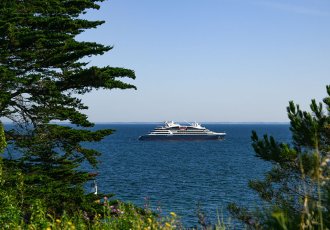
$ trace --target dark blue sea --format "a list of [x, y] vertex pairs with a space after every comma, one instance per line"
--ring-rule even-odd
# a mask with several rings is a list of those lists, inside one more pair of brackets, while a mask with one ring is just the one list
[[233, 202], [248, 207], [255, 207], [260, 205], [260, 201], [255, 193], [248, 188], [248, 180], [262, 178], [264, 173], [271, 168], [271, 164], [256, 157], [251, 144], [251, 131], [255, 129], [260, 136], [266, 133], [273, 136], [279, 141], [290, 142], [291, 137], [288, 124], [202, 124], [207, 128], [213, 131], [220, 132], [226, 131], [227, 135], [225, 139], [220, 141], [139, 141], [138, 137], [146, 133], [161, 124], [96, 124], [96, 129], [109, 128], [117, 130], [114, 134], [109, 136], [99, 143], [89, 144], [101, 152], [97, 178], [99, 191], [103, 193], [115, 193], [114, 199], [119, 199], [130, 202], [142, 207], [149, 203], [153, 210], [161, 209], [164, 215], [174, 211], [180, 218], [185, 227], [197, 226], [198, 222], [196, 213], [199, 206], [207, 216], [209, 222], [215, 223], [217, 216], [223, 217], [225, 222], [235, 224], [235, 220], [231, 219], [226, 206]]

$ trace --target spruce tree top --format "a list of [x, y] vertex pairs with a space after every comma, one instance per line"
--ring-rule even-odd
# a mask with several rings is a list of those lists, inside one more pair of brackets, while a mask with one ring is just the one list
[[69, 120], [73, 123], [84, 126], [90, 126], [86, 116], [81, 114], [79, 110], [88, 108], [79, 100], [71, 95], [76, 93], [83, 94], [93, 89], [110, 89], [117, 88], [121, 89], [134, 88], [136, 86], [119, 81], [121, 77], [136, 78], [132, 70], [107, 66], [102, 68], [94, 66], [87, 67], [86, 57], [90, 57], [94, 55], [101, 55], [113, 48], [112, 47], [90, 42], [77, 41], [75, 37], [88, 29], [95, 28], [105, 21], [88, 21], [78, 17], [89, 9], [99, 9], [97, 2], [103, 1], [89, 0], [1, 0], [0, 5], [0, 75], [1, 79], [0, 92], [0, 117], [7, 117], [15, 121], [20, 120], [30, 121], [34, 124], [47, 123], [52, 120]]

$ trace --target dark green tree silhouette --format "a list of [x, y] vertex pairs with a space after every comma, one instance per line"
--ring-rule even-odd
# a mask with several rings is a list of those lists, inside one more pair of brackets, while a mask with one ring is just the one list
[[257, 157], [273, 163], [273, 169], [266, 173], [264, 180], [256, 180], [250, 181], [249, 186], [258, 193], [261, 199], [266, 202], [266, 206], [257, 212], [250, 211], [233, 204], [229, 206], [231, 213], [236, 217], [246, 223], [249, 227], [259, 229], [330, 229], [330, 86], [327, 86], [328, 97], [323, 100], [324, 103], [317, 103], [313, 99], [310, 106], [311, 112], [302, 111], [299, 106], [291, 102], [287, 108], [288, 114], [290, 121], [290, 129], [292, 133], [292, 143], [279, 143], [272, 137], [265, 136], [260, 139], [255, 131], [252, 134], [253, 147]]
[[7, 145], [6, 141], [5, 134], [2, 122], [0, 122], [0, 153], [2, 153], [6, 147]]
[[[77, 96], [90, 92], [95, 89], [136, 89], [133, 85], [123, 82], [122, 78], [136, 79], [134, 71], [122, 68], [88, 66], [88, 58], [95, 55], [101, 55], [112, 49], [112, 47], [90, 42], [77, 41], [76, 37], [86, 30], [95, 28], [105, 21], [92, 21], [83, 19], [79, 17], [90, 9], [96, 10], [100, 7], [97, 3], [103, 0], [0, 0], [0, 118], [6, 118], [11, 120], [16, 124], [15, 128], [6, 132], [7, 141], [15, 156], [4, 158], [4, 169], [9, 174], [18, 170], [22, 173], [24, 186], [21, 192], [24, 196], [20, 201], [20, 205], [23, 209], [30, 206], [34, 200], [39, 199], [44, 202], [50, 212], [60, 213], [64, 211], [73, 212], [80, 208], [91, 206], [83, 189], [83, 185], [95, 176], [81, 169], [82, 162], [96, 167], [98, 152], [83, 146], [82, 142], [97, 142], [113, 132], [110, 129], [91, 131], [92, 124], [82, 110], [88, 109]], [[11, 180], [7, 178], [5, 186], [14, 187], [17, 181], [17, 176]], [[65, 121], [72, 124], [64, 127], [53, 122], [53, 121]]]

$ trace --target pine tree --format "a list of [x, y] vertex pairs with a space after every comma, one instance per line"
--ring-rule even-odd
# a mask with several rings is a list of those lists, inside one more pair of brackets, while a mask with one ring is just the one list
[[[80, 143], [99, 141], [114, 131], [109, 129], [93, 131], [89, 128], [94, 126], [82, 111], [88, 108], [77, 96], [90, 92], [95, 89], [136, 89], [133, 85], [123, 82], [120, 78], [128, 78], [135, 79], [135, 74], [132, 70], [107, 66], [103, 67], [89, 66], [86, 58], [96, 55], [101, 55], [112, 49], [112, 47], [90, 42], [77, 41], [76, 36], [87, 30], [101, 26], [105, 21], [92, 21], [81, 19], [80, 15], [86, 13], [88, 9], [99, 10], [98, 0], [1, 0], [0, 5], [0, 118], [6, 117], [15, 123], [16, 127], [6, 133], [8, 143], [18, 157], [4, 159], [4, 166], [7, 172], [18, 170], [24, 174], [24, 199], [21, 199], [21, 207], [27, 207], [37, 199], [41, 199], [52, 213], [73, 212], [82, 207], [89, 207], [83, 187], [86, 182], [93, 179], [92, 175], [80, 168], [81, 164], [86, 162], [96, 168], [98, 152], [85, 147]], [[53, 121], [65, 121], [72, 124], [64, 127], [53, 123]], [[5, 186], [14, 187], [17, 178], [13, 177]]]
[[291, 145], [287, 143], [279, 143], [272, 137], [265, 136], [260, 139], [255, 131], [252, 134], [253, 147], [257, 157], [273, 163], [273, 169], [266, 173], [264, 180], [256, 180], [250, 181], [249, 186], [260, 195], [260, 198], [268, 204], [257, 212], [251, 211], [233, 204], [229, 208], [233, 215], [247, 224], [249, 227], [259, 229], [330, 229], [330, 113], [330, 86], [327, 86], [328, 97], [323, 100], [324, 103], [317, 103], [313, 99], [310, 106], [311, 112], [302, 111], [298, 105], [296, 105], [291, 101], [287, 109], [290, 122], [290, 129], [292, 133], [292, 141]]

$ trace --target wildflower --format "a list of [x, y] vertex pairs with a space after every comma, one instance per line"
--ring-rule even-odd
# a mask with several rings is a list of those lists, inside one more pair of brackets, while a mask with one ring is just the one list
[[321, 166], [323, 167], [327, 165], [327, 161], [325, 159], [323, 162], [322, 160]]
[[56, 221], [59, 225], [61, 222], [61, 220], [60, 219], [56, 219]]
[[90, 220], [90, 219], [87, 212], [85, 210], [83, 213], [83, 218], [86, 220]]
[[171, 227], [171, 224], [167, 222], [165, 224], [166, 227]]
[[175, 212], [170, 212], [170, 215], [174, 218], [177, 216]]
[[47, 227], [46, 230], [51, 230], [51, 227]]
[[73, 222], [69, 221], [66, 223], [70, 226], [73, 224], [71, 223]]
[[[251, 217], [248, 221], [248, 222], [250, 225], [254, 225], [255, 223], [255, 222]], [[273, 213], [272, 216], [276, 218]], [[276, 213], [275, 214], [276, 216]]]

